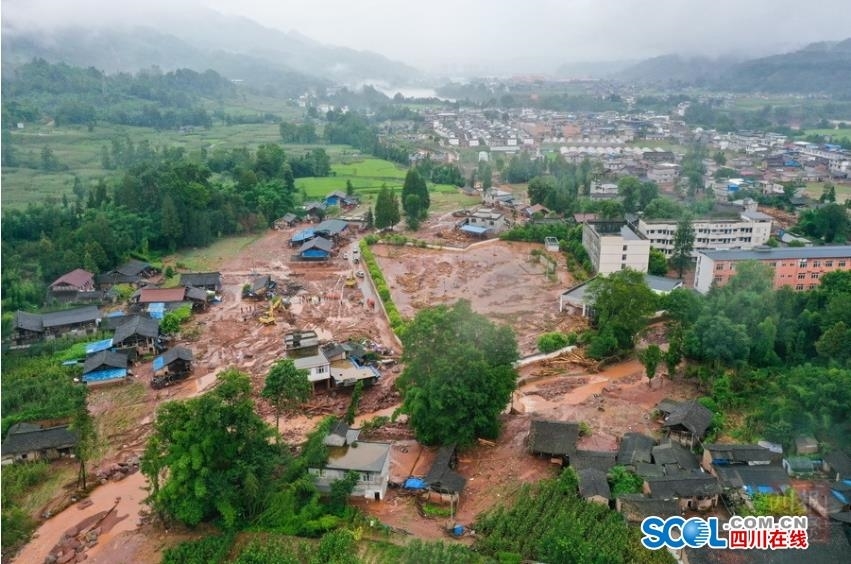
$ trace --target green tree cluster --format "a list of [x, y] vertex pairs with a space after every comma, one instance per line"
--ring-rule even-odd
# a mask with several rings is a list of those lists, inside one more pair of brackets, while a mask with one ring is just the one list
[[505, 408], [515, 387], [517, 374], [512, 364], [518, 357], [516, 340], [510, 328], [496, 325], [472, 310], [468, 302], [460, 301], [452, 306], [438, 306], [421, 310], [409, 324], [401, 336], [404, 348], [403, 361], [405, 368], [396, 384], [404, 398], [402, 411], [410, 415], [410, 422], [418, 439], [427, 444], [472, 444], [478, 437], [495, 438], [499, 430], [499, 415]]
[[629, 268], [606, 276], [599, 276], [590, 282], [586, 294], [593, 309], [593, 321], [598, 333], [592, 338], [588, 351], [589, 355], [595, 358], [605, 358], [618, 352], [632, 350], [636, 336], [646, 325], [650, 315], [657, 310], [657, 297], [647, 285], [642, 274]]
[[216, 520], [229, 530], [249, 521], [261, 511], [271, 491], [273, 471], [281, 459], [278, 450], [269, 441], [274, 431], [256, 414], [251, 396], [251, 385], [249, 376], [232, 368], [219, 374], [217, 387], [194, 399], [165, 403], [158, 410], [153, 432], [142, 457], [141, 469], [151, 484], [149, 503], [159, 515], [193, 526], [205, 521]]

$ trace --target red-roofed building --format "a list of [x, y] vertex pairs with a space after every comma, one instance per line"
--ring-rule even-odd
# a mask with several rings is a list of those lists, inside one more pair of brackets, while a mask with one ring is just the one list
[[134, 295], [137, 303], [141, 304], [158, 303], [171, 303], [184, 301], [186, 291], [186, 287], [164, 288], [146, 288], [139, 289]]
[[50, 292], [55, 293], [80, 292], [94, 290], [94, 275], [86, 270], [80, 269], [76, 269], [65, 274], [54, 281], [50, 286]]

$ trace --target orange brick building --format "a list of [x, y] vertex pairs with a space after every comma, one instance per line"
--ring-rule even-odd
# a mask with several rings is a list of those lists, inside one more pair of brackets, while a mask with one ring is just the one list
[[806, 290], [816, 287], [820, 282], [820, 277], [829, 272], [840, 270], [851, 270], [851, 245], [837, 246], [782, 248], [758, 248], [750, 250], [733, 250], [701, 251], [698, 255], [695, 277], [695, 289], [702, 293], [707, 293], [713, 285], [724, 286], [735, 273], [737, 264], [744, 261], [757, 260], [772, 267], [775, 273], [774, 280], [774, 288], [789, 286], [797, 290]]

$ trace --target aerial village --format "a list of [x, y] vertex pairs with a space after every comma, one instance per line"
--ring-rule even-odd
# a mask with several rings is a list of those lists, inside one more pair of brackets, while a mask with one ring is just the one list
[[[564, 264], [560, 241], [549, 237], [544, 243], [504, 242], [498, 236], [515, 226], [560, 223], [578, 226], [595, 276], [605, 276], [629, 268], [643, 273], [646, 284], [658, 296], [685, 287], [702, 294], [729, 281], [742, 261], [759, 261], [775, 269], [774, 287], [816, 288], [825, 273], [851, 269], [851, 245], [814, 246], [789, 232], [795, 217], [760, 205], [736, 192], [783, 193], [781, 182], [847, 178], [851, 157], [837, 146], [786, 142], [783, 136], [746, 132], [724, 134], [696, 131], [706, 146], [736, 155], [727, 162], [741, 177], [718, 176], [719, 164], [705, 158], [704, 187], [718, 198], [713, 214], [693, 218], [695, 268], [683, 278], [647, 274], [651, 247], [671, 258], [678, 221], [627, 214], [617, 220], [586, 212], [560, 218], [513, 184], [459, 188], [468, 198], [465, 206], [429, 215], [407, 245], [389, 244], [367, 227], [370, 206], [341, 188], [273, 221], [273, 228], [214, 272], [192, 271], [175, 263], [161, 269], [136, 258], [106, 273], [77, 268], [49, 285], [48, 304], [68, 307], [51, 313], [15, 312], [11, 347], [30, 347], [65, 336], [90, 337], [81, 356], [66, 361], [79, 370], [78, 382], [97, 391], [139, 381], [148, 386], [141, 421], [95, 474], [102, 484], [135, 478], [140, 484], [139, 461], [156, 407], [168, 400], [194, 397], [212, 388], [221, 369], [232, 365], [250, 374], [260, 414], [273, 423], [273, 408], [259, 397], [265, 375], [276, 361], [286, 357], [307, 374], [313, 396], [277, 428], [284, 440], [297, 445], [323, 416], [339, 418], [325, 440], [330, 456], [323, 466], [310, 469], [323, 493], [352, 470], [360, 474], [351, 502], [395, 531], [427, 538], [469, 539], [475, 518], [517, 482], [536, 482], [567, 466], [576, 472], [581, 497], [619, 511], [628, 522], [639, 523], [647, 516], [716, 515], [725, 519], [749, 507], [754, 493], [794, 493], [806, 504], [809, 517], [828, 530], [832, 523], [851, 523], [851, 455], [839, 450], [823, 452], [813, 436], [791, 436], [792, 450], [766, 441], [750, 444], [716, 442], [711, 430], [714, 413], [697, 401], [696, 384], [663, 372], [647, 385], [640, 362], [633, 360], [604, 368], [571, 345], [545, 355], [538, 350], [538, 336], [549, 331], [578, 332], [588, 327], [595, 308], [586, 291], [594, 278], [578, 281]], [[503, 416], [503, 429], [498, 441], [481, 439], [471, 448], [421, 446], [397, 410], [402, 400], [393, 383], [403, 370], [401, 342], [390, 325], [383, 300], [361, 257], [361, 242], [369, 235], [378, 241], [370, 246], [401, 316], [411, 318], [424, 307], [464, 300], [494, 321], [510, 323], [520, 349], [518, 385]], [[582, 115], [527, 110], [507, 112], [504, 123], [487, 119], [474, 109], [427, 115], [441, 148], [411, 154], [411, 161], [455, 162], [461, 149], [477, 151], [479, 163], [527, 152], [541, 160], [543, 148], [555, 146], [568, 163], [590, 158], [603, 162], [604, 177], [591, 183], [587, 196], [593, 201], [620, 200], [617, 176], [635, 175], [672, 194], [681, 179], [681, 155], [652, 145], [655, 140], [678, 141], [692, 135], [684, 123], [668, 116], [600, 114]], [[2, 446], [3, 464], [70, 457], [77, 440], [66, 422], [12, 425]], [[612, 494], [610, 472], [619, 466], [641, 478], [641, 493]], [[353, 423], [341, 420], [356, 387], [364, 389]], [[179, 312], [184, 325], [178, 331], [164, 331], [164, 319]], [[657, 322], [642, 337], [644, 343], [661, 343]], [[648, 147], [631, 145], [639, 130]], [[806, 207], [808, 200], [798, 193], [791, 202]]]
[[[541, 332], [586, 327], [593, 307], [584, 294], [589, 282], [575, 283], [567, 270], [548, 268], [558, 261], [559, 243], [506, 243], [495, 237], [515, 224], [545, 222], [546, 208], [524, 204], [524, 196], [496, 188], [478, 191], [482, 204], [429, 218], [418, 235], [441, 244], [428, 249], [377, 244], [372, 247], [401, 314], [409, 317], [425, 306], [465, 299], [494, 319], [512, 319], [520, 347], [519, 384], [504, 415], [504, 429], [498, 442], [481, 439], [472, 449], [423, 447], [394, 412], [401, 402], [393, 383], [400, 372], [401, 344], [389, 326], [373, 280], [364, 271], [358, 244], [366, 232], [363, 209], [357, 198], [336, 190], [323, 201], [305, 202], [300, 215], [287, 214], [257, 243], [215, 272], [165, 272], [137, 259], [104, 274], [75, 269], [50, 284], [50, 300], [55, 303], [90, 304], [45, 314], [15, 313], [13, 346], [23, 347], [68, 335], [90, 335], [83, 357], [67, 361], [80, 368], [79, 381], [90, 387], [117, 386], [132, 380], [148, 383], [151, 409], [161, 401], [190, 397], [209, 389], [222, 366], [234, 365], [249, 372], [258, 391], [271, 364], [285, 356], [307, 372], [314, 396], [278, 428], [284, 438], [297, 443], [317, 417], [342, 414], [358, 381], [366, 387], [353, 425], [338, 420], [325, 440], [330, 455], [324, 467], [311, 469], [320, 492], [352, 470], [361, 474], [352, 494], [354, 503], [395, 530], [427, 537], [448, 533], [459, 539], [476, 533], [469, 526], [509, 482], [538, 480], [565, 466], [576, 471], [582, 498], [612, 507], [636, 524], [649, 515], [735, 515], [755, 493], [796, 491], [814, 519], [851, 521], [851, 456], [839, 450], [822, 455], [814, 437], [796, 436], [792, 452], [765, 441], [754, 444], [717, 443], [706, 439], [714, 414], [694, 399], [693, 385], [663, 374], [648, 388], [637, 361], [604, 371], [570, 347], [540, 355], [534, 343]], [[772, 218], [748, 200], [730, 203], [731, 219], [695, 219], [697, 266], [692, 280], [644, 275], [653, 293], [664, 294], [687, 283], [699, 293], [727, 281], [739, 260], [789, 261], [789, 268], [777, 269], [777, 285], [806, 272], [850, 268], [851, 246], [764, 248], [775, 227]], [[577, 214], [571, 220], [582, 225], [584, 245], [597, 273], [604, 275], [629, 267], [646, 273], [650, 246], [670, 250], [675, 225], [627, 218], [622, 221], [599, 220], [592, 214]], [[3, 444], [3, 464], [70, 456], [77, 437], [65, 425], [41, 426], [23, 423], [13, 426]], [[143, 420], [139, 431], [98, 474], [102, 484], [136, 474], [149, 417]], [[612, 495], [608, 477], [615, 465], [625, 468], [643, 479], [642, 493]], [[163, 333], [161, 320], [179, 309], [190, 312], [189, 328], [177, 336]], [[423, 511], [436, 505], [448, 508], [437, 520]], [[328, 206], [340, 206], [339, 218], [323, 218]], [[258, 407], [268, 420], [272, 410], [261, 402]], [[133, 290], [123, 300], [117, 288]]]

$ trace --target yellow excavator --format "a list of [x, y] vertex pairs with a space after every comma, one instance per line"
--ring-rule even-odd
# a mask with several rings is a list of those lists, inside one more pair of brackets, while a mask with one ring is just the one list
[[283, 304], [283, 300], [281, 296], [274, 296], [269, 302], [269, 306], [267, 312], [262, 316], [259, 319], [260, 322], [265, 325], [269, 325], [276, 324], [276, 317], [275, 313]]
[[357, 280], [353, 271], [349, 273], [349, 274], [345, 281], [345, 286], [349, 288], [353, 288], [357, 286]]

